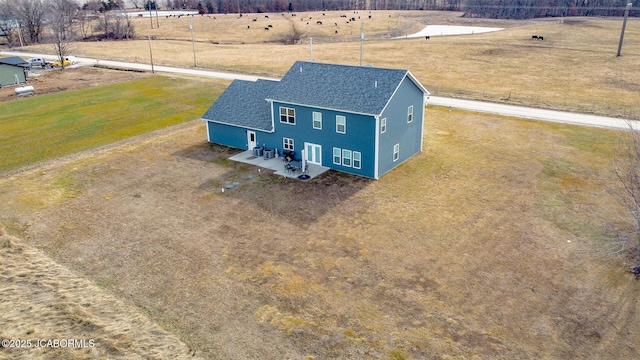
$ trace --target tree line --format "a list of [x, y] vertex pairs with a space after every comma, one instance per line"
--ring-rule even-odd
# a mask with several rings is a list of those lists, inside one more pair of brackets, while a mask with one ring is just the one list
[[117, 10], [125, 8], [124, 0], [90, 0], [81, 5], [75, 0], [0, 0], [0, 34], [9, 45], [26, 45], [38, 43], [52, 43], [60, 57], [63, 57], [71, 42], [88, 38], [90, 34], [97, 33], [99, 38], [114, 39], [127, 39], [135, 36], [133, 20], [125, 16], [118, 16]]
[[181, 9], [202, 10], [207, 13], [266, 13], [289, 12], [322, 11], [357, 10], [459, 10], [461, 0], [289, 0], [161, 0], [130, 0], [137, 9], [168, 9], [177, 10]]
[[628, 3], [632, 3], [632, 8], [628, 16], [640, 16], [640, 0], [467, 0], [465, 7], [465, 15], [469, 17], [491, 18], [502, 19], [525, 19], [547, 17], [588, 16], [623, 16], [625, 8]]

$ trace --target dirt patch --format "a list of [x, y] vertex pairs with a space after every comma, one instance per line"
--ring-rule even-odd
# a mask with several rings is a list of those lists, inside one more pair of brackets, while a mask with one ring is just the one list
[[67, 68], [63, 70], [58, 69], [46, 70], [32, 70], [28, 76], [26, 85], [34, 87], [34, 92], [29, 95], [16, 95], [14, 90], [16, 86], [0, 88], [0, 102], [15, 100], [20, 98], [36, 96], [60, 92], [116, 83], [136, 79], [147, 75], [143, 73], [108, 69], [86, 66], [81, 67]]

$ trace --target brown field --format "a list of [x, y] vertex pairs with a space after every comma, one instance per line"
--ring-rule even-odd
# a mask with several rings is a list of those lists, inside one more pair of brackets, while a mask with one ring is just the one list
[[[211, 359], [563, 359], [575, 358], [632, 359], [640, 357], [640, 315], [636, 304], [640, 289], [629, 269], [631, 254], [618, 254], [609, 246], [617, 233], [630, 230], [622, 208], [606, 191], [616, 185], [609, 167], [617, 132], [427, 107], [425, 127], [425, 151], [377, 181], [331, 172], [309, 182], [284, 179], [225, 159], [235, 151], [206, 143], [204, 125], [197, 121], [98, 152], [91, 152], [0, 179], [0, 221], [15, 238], [0, 235], [0, 291], [6, 295], [0, 302], [0, 336], [15, 338], [94, 338], [99, 346], [91, 350], [0, 350], [0, 358], [177, 358], [192, 354]], [[457, 42], [451, 51], [432, 55], [442, 58], [485, 48], [484, 60], [510, 36], [514, 44], [527, 33], [569, 25], [565, 24], [532, 25], [498, 35], [429, 40], [442, 50]], [[615, 101], [613, 88], [623, 89], [614, 66], [587, 72], [585, 64], [572, 86], [566, 108], [580, 108], [594, 89], [581, 88], [592, 82], [611, 90], [593, 108]], [[248, 56], [237, 66], [232, 60], [247, 47], [229, 44], [224, 64], [265, 74], [281, 74], [290, 61], [270, 62], [275, 53], [297, 47], [271, 44], [247, 45], [264, 51], [262, 58]], [[552, 49], [538, 48], [537, 54], [517, 53], [529, 66], [544, 51], [555, 53], [544, 64], [552, 64], [563, 51], [588, 54], [568, 41]], [[458, 89], [478, 86], [472, 75], [442, 72], [450, 63], [437, 63], [434, 77], [449, 77]], [[414, 61], [397, 54], [396, 43], [371, 40], [385, 51], [387, 63]], [[603, 50], [593, 49], [594, 58], [638, 62], [629, 45], [629, 55], [616, 59]], [[547, 73], [527, 80], [532, 88], [561, 81]], [[531, 91], [524, 83], [508, 84], [485, 74], [484, 78], [501, 88]], [[615, 27], [605, 19], [595, 19], [594, 31], [611, 33]], [[162, 47], [158, 40], [159, 53], [191, 44], [179, 40]], [[514, 58], [502, 65], [514, 71], [524, 65]], [[241, 184], [222, 194], [220, 188], [234, 180]], [[426, 41], [404, 40], [397, 43], [423, 46]], [[473, 74], [475, 61], [465, 62], [466, 73]], [[335, 43], [355, 51], [359, 43]], [[212, 49], [210, 60], [225, 58]], [[603, 72], [610, 74], [609, 86], [602, 82]], [[301, 55], [309, 49], [302, 44], [297, 50]], [[127, 41], [108, 46], [136, 45]], [[562, 73], [570, 71], [570, 66], [555, 69]], [[634, 91], [632, 84], [619, 94]]]
[[40, 250], [22, 243], [7, 234], [0, 224], [0, 252], [2, 268], [0, 274], [0, 285], [2, 290], [0, 339], [13, 339], [32, 340], [32, 346], [36, 344], [35, 339], [48, 340], [78, 340], [77, 348], [66, 346], [36, 349], [8, 348], [0, 351], [0, 358], [6, 359], [37, 358], [63, 359], [112, 358], [143, 359], [153, 358], [192, 359], [193, 351], [173, 335], [160, 328], [132, 306], [97, 288], [96, 284], [79, 276], [53, 261]]
[[[607, 254], [606, 239], [612, 229], [624, 229], [619, 205], [602, 192], [611, 182], [609, 148], [617, 135], [613, 132], [428, 108], [424, 152], [376, 182], [332, 172], [307, 183], [283, 179], [252, 167], [228, 162], [229, 149], [205, 144], [203, 124], [197, 121], [169, 133], [0, 180], [0, 220], [30, 248], [36, 248], [138, 310], [208, 359], [442, 358], [636, 358], [638, 354], [638, 285], [627, 270], [628, 258]], [[242, 184], [222, 194], [219, 188], [235, 180]]]
[[[434, 95], [459, 97], [628, 118], [640, 119], [640, 19], [630, 19], [627, 26], [622, 57], [615, 57], [622, 23], [620, 18], [576, 18], [517, 21], [472, 19], [462, 18], [460, 13], [438, 12], [374, 12], [368, 20], [368, 13], [346, 15], [362, 18], [347, 24], [342, 12], [301, 13], [294, 17], [280, 14], [247, 14], [239, 19], [237, 14], [192, 17], [198, 66], [203, 68], [270, 76], [282, 76], [296, 60], [310, 59], [309, 38], [313, 38], [313, 60], [323, 62], [360, 64], [359, 28], [364, 23], [366, 38], [363, 54], [363, 63], [377, 66], [410, 69]], [[187, 17], [177, 18], [160, 17], [159, 28], [150, 29], [149, 19], [136, 19], [135, 27], [140, 40], [133, 41], [78, 43], [73, 50], [76, 55], [127, 61], [149, 62], [148, 36], [153, 35], [157, 40], [152, 42], [154, 63], [193, 68], [193, 53]], [[505, 31], [467, 36], [454, 36], [397, 40], [390, 38], [417, 32], [425, 26], [438, 24], [504, 27]], [[302, 36], [297, 45], [283, 45], [282, 40], [293, 33], [294, 26]], [[24, 49], [51, 52], [49, 45]], [[531, 35], [544, 36], [544, 41], [532, 40]], [[273, 25], [272, 31], [265, 31], [264, 26]], [[322, 20], [324, 25], [316, 25], [316, 19]], [[309, 24], [301, 19], [311, 17]]]

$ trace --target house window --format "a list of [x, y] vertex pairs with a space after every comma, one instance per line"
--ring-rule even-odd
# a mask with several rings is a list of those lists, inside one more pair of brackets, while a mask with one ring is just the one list
[[398, 160], [399, 158], [399, 144], [395, 144], [393, 148], [393, 160], [394, 162]]
[[352, 166], [351, 160], [352, 152], [351, 150], [344, 150], [343, 148], [342, 153], [342, 165], [345, 166]]
[[409, 106], [408, 110], [407, 123], [411, 123], [413, 120], [413, 106]]
[[387, 120], [388, 119], [385, 118], [381, 119], [380, 128], [380, 133], [385, 133], [387, 128]]
[[293, 151], [294, 149], [294, 140], [290, 138], [283, 138], [283, 147], [285, 150], [289, 150]]
[[318, 112], [313, 112], [313, 128], [316, 129], [322, 129], [322, 113]]
[[336, 118], [336, 132], [339, 133], [345, 134], [346, 132], [346, 117], [344, 116], [337, 115]]
[[295, 109], [292, 108], [280, 107], [280, 122], [284, 123], [295, 124]]
[[337, 165], [340, 165], [341, 163], [341, 149], [337, 148], [333, 148], [333, 163]]
[[361, 167], [361, 153], [359, 152], [353, 151], [353, 167], [357, 169], [360, 169]]

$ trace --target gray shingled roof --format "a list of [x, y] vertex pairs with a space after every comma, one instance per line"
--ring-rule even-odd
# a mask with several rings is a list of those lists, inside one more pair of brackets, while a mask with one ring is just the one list
[[15, 56], [13, 57], [0, 58], [0, 63], [12, 65], [21, 66], [27, 66], [30, 64], [24, 60], [19, 57]]
[[269, 99], [282, 102], [374, 115], [380, 115], [402, 81], [409, 72], [405, 70], [378, 68], [365, 66], [353, 66], [297, 61], [285, 75]]
[[202, 117], [203, 120], [209, 120], [222, 123], [260, 130], [272, 131], [271, 110], [270, 103], [265, 100], [270, 96], [268, 96], [279, 83], [278, 81], [264, 80], [257, 80], [256, 82], [241, 80], [234, 80], [221, 95]]

